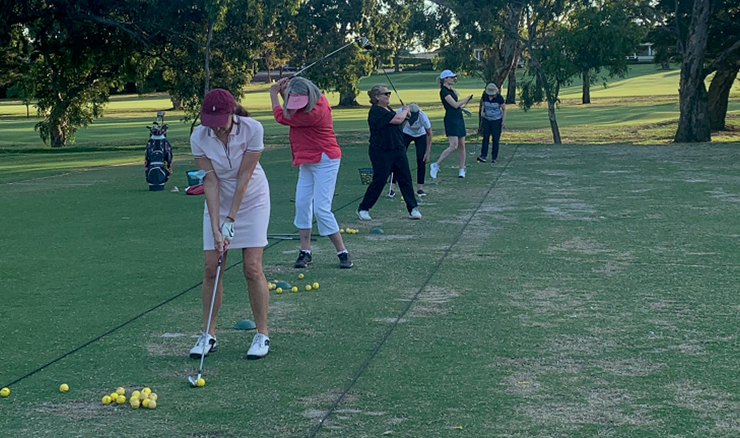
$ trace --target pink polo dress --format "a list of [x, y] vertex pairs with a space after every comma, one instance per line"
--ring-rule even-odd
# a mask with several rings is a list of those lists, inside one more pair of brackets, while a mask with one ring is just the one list
[[[237, 183], [238, 171], [245, 153], [252, 152], [260, 152], [264, 149], [262, 124], [250, 117], [234, 116], [234, 124], [226, 146], [217, 138], [212, 129], [201, 125], [195, 129], [191, 137], [191, 151], [195, 158], [205, 157], [209, 159], [219, 180], [219, 224], [224, 222], [232, 203]], [[270, 197], [268, 181], [260, 164], [258, 162], [248, 184], [246, 192], [235, 219], [235, 235], [228, 248], [242, 248], [263, 247], [267, 245], [267, 234], [270, 212]], [[210, 215], [206, 204], [204, 209], [203, 228], [203, 250], [215, 250], [215, 244], [212, 232]]]

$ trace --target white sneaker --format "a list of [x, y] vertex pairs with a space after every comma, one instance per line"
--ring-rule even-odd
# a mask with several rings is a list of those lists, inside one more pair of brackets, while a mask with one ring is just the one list
[[216, 338], [209, 334], [203, 333], [198, 339], [197, 343], [195, 345], [190, 351], [190, 358], [200, 359], [202, 354], [203, 355], [207, 356], [208, 354], [217, 350], [217, 343]]
[[439, 169], [439, 165], [435, 162], [433, 162], [430, 166], [430, 175], [432, 179], [436, 179], [438, 174]]
[[462, 168], [463, 169], [459, 169], [459, 178], [465, 178], [466, 176], [466, 169]]
[[270, 342], [269, 337], [258, 332], [254, 337], [250, 348], [247, 353], [247, 359], [252, 360], [264, 358], [268, 354], [269, 350], [269, 344]]
[[372, 220], [372, 219], [367, 210], [358, 210], [357, 213], [360, 220], [367, 221]]
[[414, 207], [410, 213], [409, 217], [410, 219], [419, 220], [423, 217], [417, 207]]

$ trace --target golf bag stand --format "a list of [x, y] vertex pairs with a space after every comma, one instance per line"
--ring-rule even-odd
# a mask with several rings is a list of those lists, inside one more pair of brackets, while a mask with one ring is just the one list
[[166, 137], [166, 132], [169, 126], [164, 123], [164, 111], [157, 112], [157, 121], [150, 126], [147, 126], [150, 132], [150, 137], [147, 143], [145, 157], [145, 170], [146, 180], [149, 186], [149, 191], [159, 191], [164, 190], [167, 181], [172, 173], [172, 166], [173, 158], [172, 149], [170, 144]]

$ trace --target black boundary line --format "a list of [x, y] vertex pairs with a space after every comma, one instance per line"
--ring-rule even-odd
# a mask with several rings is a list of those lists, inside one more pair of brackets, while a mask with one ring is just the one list
[[352, 379], [343, 390], [309, 434], [307, 438], [314, 438], [321, 429], [325, 422], [368, 367], [370, 363], [388, 339], [401, 319], [408, 311], [440, 268], [442, 264], [460, 239], [475, 215], [479, 210], [489, 195], [496, 186], [498, 181], [507, 169], [509, 165], [518, 151], [519, 145], [517, 145], [512, 154], [499, 174], [493, 181], [488, 190], [473, 211], [472, 211], [457, 235], [434, 266], [417, 291], [409, 301], [405, 308], [401, 311], [392, 324], [367, 358], [362, 364]]

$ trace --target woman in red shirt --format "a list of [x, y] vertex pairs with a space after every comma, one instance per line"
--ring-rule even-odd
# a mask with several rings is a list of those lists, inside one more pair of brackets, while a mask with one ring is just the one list
[[[341, 157], [341, 151], [335, 136], [329, 103], [316, 85], [303, 77], [293, 77], [292, 79], [284, 78], [272, 85], [270, 91], [274, 118], [279, 123], [290, 127], [289, 136], [293, 160], [292, 165], [300, 167], [296, 190], [295, 201], [296, 212], [294, 224], [299, 230], [301, 250], [299, 256], [294, 265], [295, 268], [304, 268], [312, 262], [311, 241], [313, 214], [315, 213], [320, 236], [328, 236], [335, 247], [340, 261], [340, 268], [351, 268], [353, 264], [349, 254], [344, 245], [337, 222], [332, 211], [332, 204]], [[279, 104], [278, 93], [283, 97], [283, 106]]]

